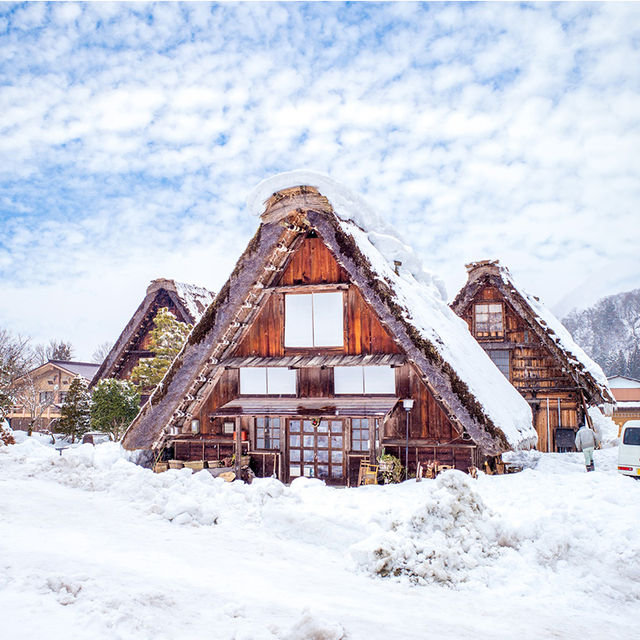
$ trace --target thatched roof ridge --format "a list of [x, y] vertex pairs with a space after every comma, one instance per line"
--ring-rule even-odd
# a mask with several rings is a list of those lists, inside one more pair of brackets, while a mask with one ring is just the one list
[[467, 264], [468, 280], [451, 304], [452, 309], [460, 315], [465, 311], [479, 290], [485, 286], [495, 287], [507, 302], [527, 323], [532, 331], [559, 361], [578, 387], [584, 392], [586, 401], [593, 404], [615, 402], [602, 369], [577, 345], [565, 327], [542, 303], [539, 298], [528, 293], [516, 284], [510, 271], [497, 260], [484, 260]]

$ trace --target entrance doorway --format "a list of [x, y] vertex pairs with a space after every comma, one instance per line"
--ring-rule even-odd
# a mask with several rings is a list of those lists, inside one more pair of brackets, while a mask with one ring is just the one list
[[344, 424], [342, 420], [328, 419], [310, 419], [289, 419], [288, 424], [289, 474], [290, 481], [302, 476], [321, 479], [329, 483], [344, 484]]

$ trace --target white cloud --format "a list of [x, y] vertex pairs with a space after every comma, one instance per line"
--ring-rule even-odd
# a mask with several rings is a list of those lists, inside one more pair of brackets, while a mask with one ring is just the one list
[[[85, 358], [98, 343], [118, 333], [152, 278], [165, 275], [218, 287], [254, 229], [242, 206], [252, 185], [272, 173], [302, 166], [328, 172], [364, 194], [446, 280], [451, 295], [463, 283], [465, 260], [501, 257], [525, 284], [553, 305], [591, 276], [593, 297], [640, 278], [637, 260], [640, 147], [639, 7], [634, 4], [491, 5], [179, 4], [33, 3], [0, 11], [0, 63], [8, 82], [0, 88], [0, 153], [11, 161], [0, 163], [0, 187], [7, 196], [0, 201], [0, 296], [10, 304], [0, 312], [0, 322], [44, 340], [54, 334], [83, 344]], [[56, 310], [44, 318], [33, 298]]]

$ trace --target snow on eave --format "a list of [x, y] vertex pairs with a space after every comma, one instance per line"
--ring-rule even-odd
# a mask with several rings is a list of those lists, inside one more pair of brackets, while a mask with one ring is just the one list
[[191, 317], [193, 324], [197, 322], [215, 298], [215, 293], [203, 287], [191, 284], [174, 281], [176, 293], [182, 302], [185, 309]]
[[604, 401], [613, 401], [613, 395], [610, 389], [607, 378], [599, 365], [590, 358], [580, 346], [576, 344], [569, 332], [560, 321], [537, 297], [532, 295], [516, 284], [509, 270], [505, 267], [498, 264], [500, 275], [505, 285], [512, 288], [529, 307], [538, 325], [544, 329], [546, 334], [564, 355], [568, 364], [574, 368], [578, 374], [587, 374], [597, 388]]

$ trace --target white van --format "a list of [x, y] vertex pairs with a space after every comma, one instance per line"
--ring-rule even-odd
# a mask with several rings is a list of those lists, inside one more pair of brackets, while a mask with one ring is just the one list
[[620, 438], [618, 462], [618, 472], [630, 476], [640, 477], [640, 420], [630, 420], [625, 423], [622, 429]]

